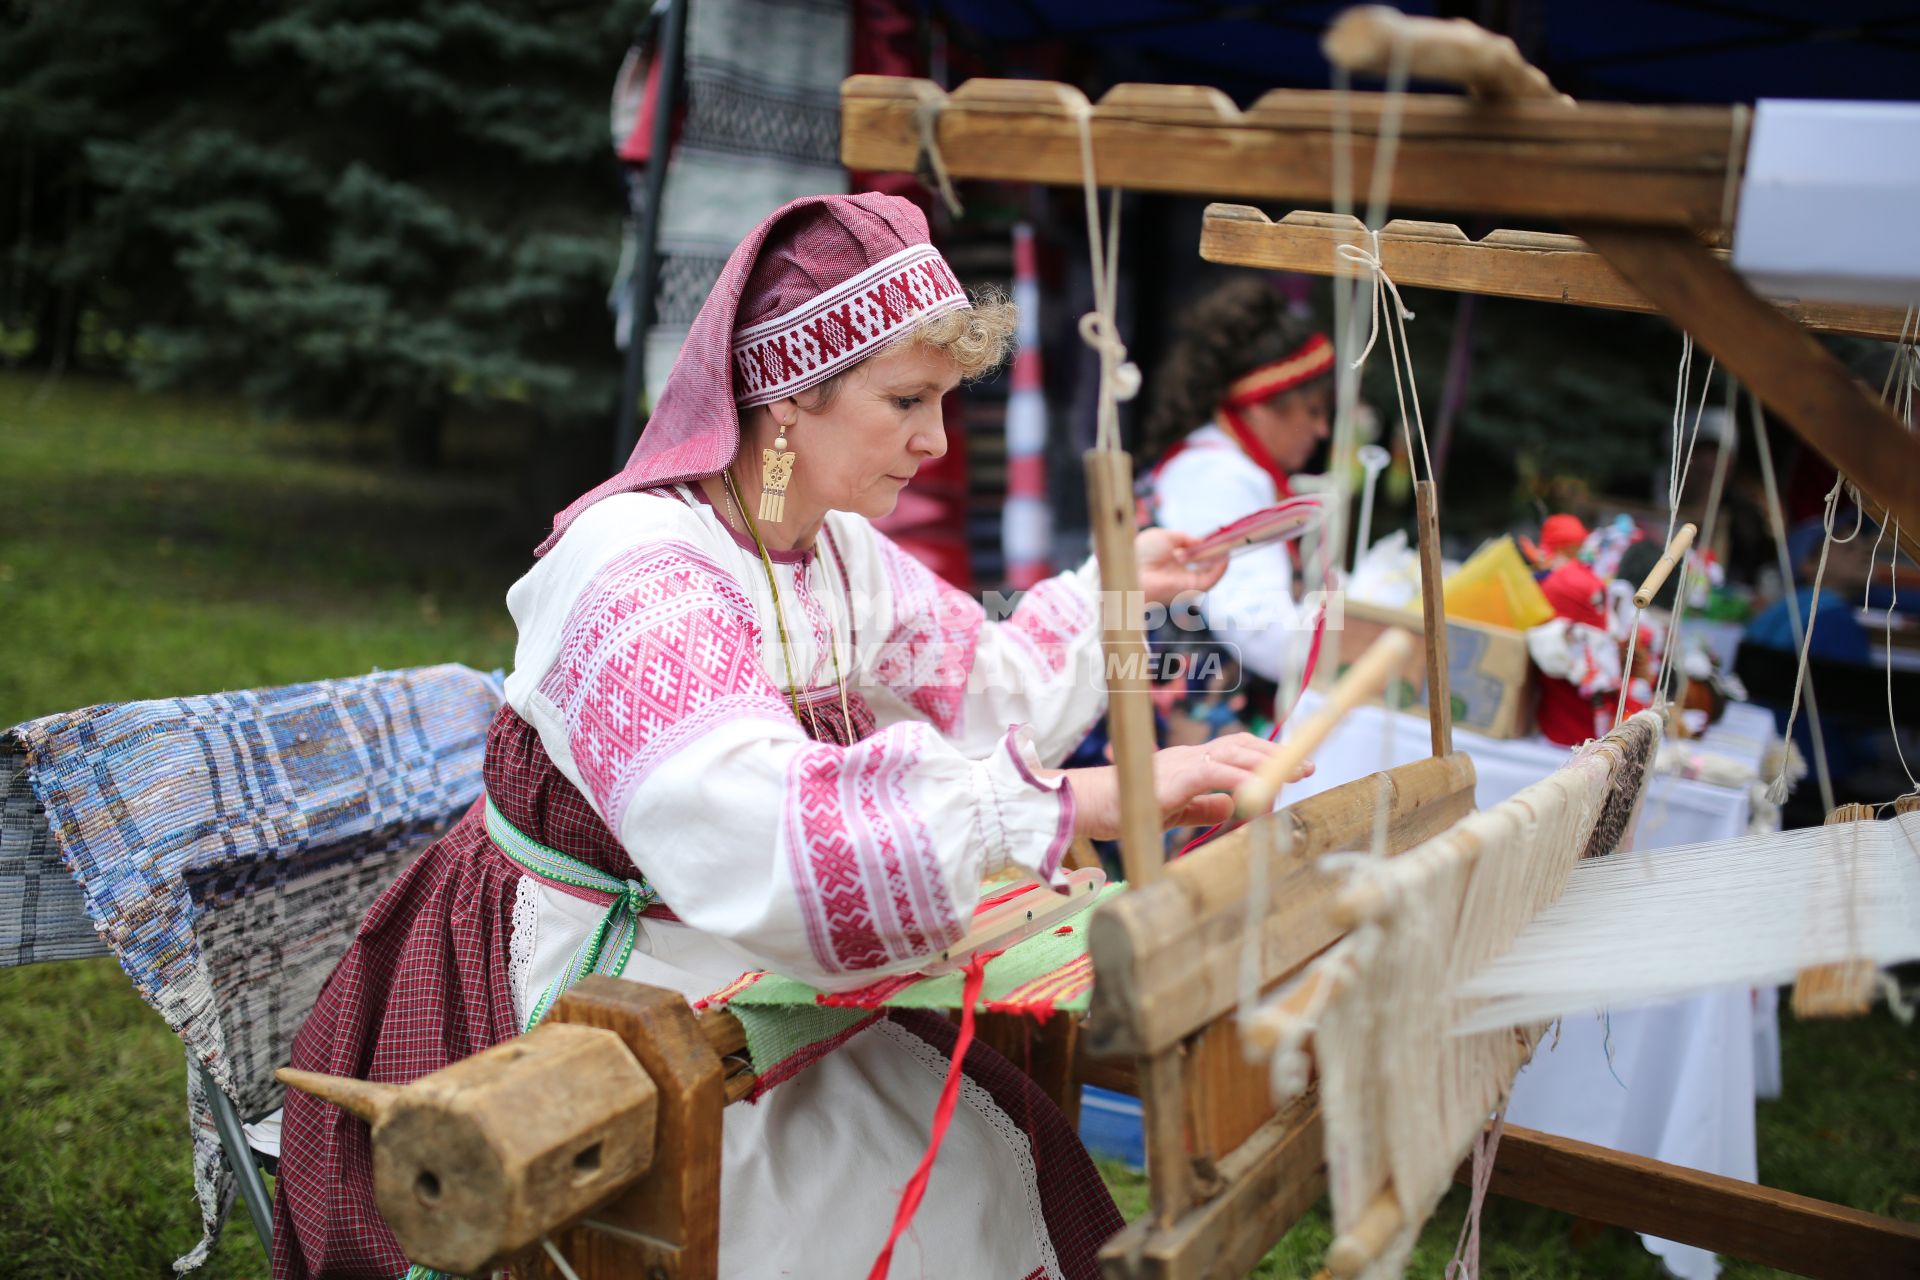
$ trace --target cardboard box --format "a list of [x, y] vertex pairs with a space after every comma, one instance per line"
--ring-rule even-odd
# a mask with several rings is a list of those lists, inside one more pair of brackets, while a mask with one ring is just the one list
[[[1454, 619], [1447, 623], [1452, 720], [1455, 727], [1497, 738], [1517, 738], [1533, 734], [1534, 673], [1523, 632]], [[1344, 626], [1339, 638], [1340, 664], [1322, 662], [1315, 671], [1312, 686], [1324, 689], [1388, 627], [1401, 627], [1419, 636], [1424, 631], [1421, 612], [1385, 608], [1347, 600], [1344, 606]], [[1418, 649], [1405, 670], [1401, 686], [1379, 702], [1395, 703], [1414, 714], [1423, 714], [1426, 704], [1424, 648]]]

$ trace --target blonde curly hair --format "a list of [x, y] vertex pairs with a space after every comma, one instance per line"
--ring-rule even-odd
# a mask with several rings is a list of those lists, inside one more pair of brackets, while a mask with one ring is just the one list
[[[973, 306], [927, 318], [885, 345], [877, 355], [907, 347], [918, 347], [947, 354], [957, 363], [964, 382], [978, 381], [993, 374], [1012, 353], [1019, 309], [997, 285], [969, 291]], [[812, 399], [803, 405], [809, 413], [824, 413], [836, 398], [848, 370], [844, 370], [800, 394]]]

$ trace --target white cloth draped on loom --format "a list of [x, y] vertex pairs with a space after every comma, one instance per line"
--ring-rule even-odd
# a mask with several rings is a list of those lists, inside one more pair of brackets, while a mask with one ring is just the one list
[[[794, 722], [775, 607], [758, 553], [721, 523], [699, 493], [684, 487], [610, 497], [589, 509], [508, 596], [520, 635], [507, 701], [533, 726], [554, 762], [600, 812], [681, 923], [645, 919], [624, 976], [703, 997], [751, 968], [766, 967], [828, 989], [869, 983], [877, 966], [907, 966], [960, 936], [986, 876], [1014, 865], [1046, 879], [1055, 873], [1071, 833], [1071, 794], [1033, 772], [1070, 752], [1105, 707], [1098, 671], [1097, 577], [1091, 565], [1036, 585], [1009, 619], [997, 623], [856, 516], [832, 513], [812, 555], [782, 555], [773, 563], [804, 714], [840, 720], [834, 663], [844, 672], [852, 731], [811, 738]], [[865, 1273], [885, 1236], [899, 1191], [923, 1150], [947, 1061], [924, 1037], [882, 1020], [751, 1105], [726, 1110], [721, 1274], [758, 1274], [777, 1259], [782, 1275], [833, 1277]], [[944, 1211], [921, 1214], [901, 1246], [895, 1274], [962, 1274], [1018, 1280], [1063, 1274], [1042, 1208], [1041, 1150], [970, 1073], [928, 1193]], [[511, 970], [520, 1017], [586, 936], [601, 909], [527, 876], [520, 879]]]
[[[1311, 617], [1293, 598], [1294, 575], [1289, 544], [1275, 542], [1237, 554], [1219, 582], [1206, 595], [1204, 610], [1209, 629], [1217, 639], [1236, 648], [1243, 668], [1264, 679], [1279, 682], [1285, 664], [1302, 653], [1297, 632]], [[1197, 537], [1279, 502], [1274, 482], [1219, 426], [1209, 424], [1188, 435], [1184, 447], [1159, 467], [1153, 478], [1153, 509], [1157, 524]]]

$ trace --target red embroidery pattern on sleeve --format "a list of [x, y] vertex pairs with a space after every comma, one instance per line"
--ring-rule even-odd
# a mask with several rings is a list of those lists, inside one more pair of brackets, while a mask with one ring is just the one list
[[569, 746], [588, 795], [614, 829], [637, 786], [655, 766], [686, 744], [732, 718], [755, 717], [791, 723], [791, 713], [760, 667], [758, 626], [749, 599], [725, 572], [691, 544], [663, 541], [624, 551], [601, 569], [575, 603], [565, 625], [559, 655], [539, 688], [565, 715]]
[[967, 685], [985, 616], [979, 602], [944, 581], [888, 539], [877, 540], [893, 599], [893, 631], [879, 646], [873, 668], [876, 677], [949, 735], [959, 730]]
[[1008, 636], [1028, 652], [1039, 671], [1049, 677], [1058, 676], [1067, 666], [1069, 646], [1074, 637], [1089, 630], [1096, 622], [1092, 605], [1065, 579], [1057, 577], [1044, 580], [1025, 592], [1019, 605], [1003, 625]]
[[849, 749], [814, 745], [801, 751], [789, 767], [784, 834], [797, 897], [801, 903], [810, 949], [825, 972], [855, 972], [933, 952], [957, 939], [962, 931], [927, 824], [911, 803], [906, 784], [932, 743], [933, 731], [923, 724], [900, 724]]

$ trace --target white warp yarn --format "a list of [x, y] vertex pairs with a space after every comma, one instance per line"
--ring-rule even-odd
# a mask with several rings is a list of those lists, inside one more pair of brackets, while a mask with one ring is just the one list
[[1881, 821], [1863, 821], [1587, 861], [1575, 869], [1561, 898], [1541, 912], [1508, 950], [1455, 989], [1468, 1010], [1456, 1023], [1455, 1034], [1465, 1035], [1600, 1009], [1668, 1000], [1728, 986], [1787, 984], [1800, 969], [1864, 956], [1879, 966], [1920, 958], [1920, 811]]

